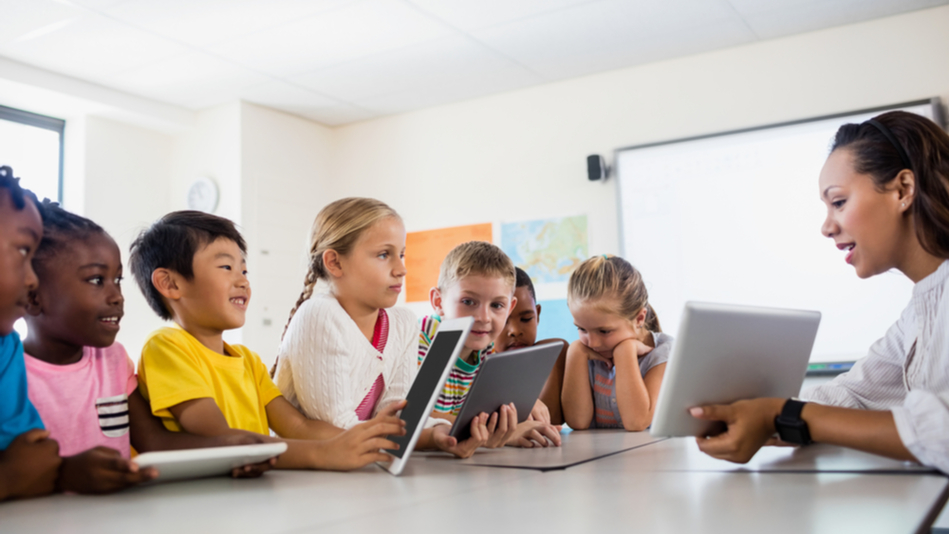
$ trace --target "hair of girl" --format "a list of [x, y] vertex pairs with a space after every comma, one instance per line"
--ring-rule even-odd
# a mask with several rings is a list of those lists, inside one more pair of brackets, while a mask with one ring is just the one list
[[105, 230], [94, 222], [88, 219], [65, 210], [58, 204], [47, 199], [42, 202], [43, 224], [43, 236], [33, 258], [34, 269], [41, 266], [69, 243], [78, 240], [83, 240], [94, 234], [105, 234]]
[[852, 156], [855, 171], [870, 176], [878, 190], [883, 191], [899, 172], [909, 166], [915, 177], [915, 191], [910, 210], [917, 238], [926, 252], [944, 259], [948, 259], [948, 134], [934, 122], [917, 114], [900, 111], [894, 111], [879, 115], [870, 121], [859, 124], [846, 124], [840, 127], [835, 136], [831, 151], [847, 149]]
[[616, 256], [598, 255], [582, 262], [571, 275], [568, 284], [568, 304], [589, 301], [601, 301], [600, 307], [606, 312], [618, 315], [633, 322], [644, 307], [647, 311], [644, 327], [653, 332], [662, 332], [657, 315], [648, 301], [648, 293], [640, 272], [624, 259]]
[[[321, 280], [329, 282], [329, 275], [323, 263], [323, 254], [328, 250], [333, 250], [343, 257], [351, 251], [363, 232], [382, 219], [393, 217], [401, 220], [400, 216], [391, 207], [376, 199], [356, 197], [349, 197], [332, 202], [321, 210], [312, 224], [307, 273], [304, 279], [304, 288], [290, 312], [281, 340], [285, 335], [292, 319], [301, 305], [312, 296], [316, 284]], [[271, 369], [272, 377], [276, 371], [277, 361]]]
[[42, 206], [33, 192], [22, 187], [19, 182], [20, 178], [15, 177], [12, 168], [8, 166], [0, 166], [0, 189], [7, 190], [16, 210], [22, 210], [25, 206], [26, 200], [31, 200], [36, 206], [42, 218], [43, 212]]

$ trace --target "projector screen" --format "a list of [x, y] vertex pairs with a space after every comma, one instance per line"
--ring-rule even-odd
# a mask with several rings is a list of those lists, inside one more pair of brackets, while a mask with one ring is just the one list
[[[912, 282], [896, 270], [861, 281], [832, 241], [819, 233], [827, 211], [819, 197], [818, 176], [838, 127], [846, 123], [859, 123], [887, 110], [877, 110], [626, 149], [617, 152], [617, 168], [622, 255], [641, 271], [663, 330], [676, 336], [684, 303], [692, 300], [821, 311], [822, 318], [811, 361], [852, 361], [865, 355], [869, 346], [885, 333], [911, 299]], [[935, 102], [923, 101], [894, 107], [936, 119]]]

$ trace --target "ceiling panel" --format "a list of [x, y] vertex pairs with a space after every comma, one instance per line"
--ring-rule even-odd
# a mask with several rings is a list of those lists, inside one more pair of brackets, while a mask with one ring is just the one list
[[[736, 45], [754, 40], [755, 36], [730, 6], [721, 2], [705, 0], [669, 0], [663, 3], [630, 2], [621, 0], [609, 0], [562, 10], [549, 14], [474, 32], [474, 36], [492, 48], [550, 79], [555, 79], [592, 73], [716, 47]], [[663, 47], [672, 47], [668, 54]]]
[[451, 30], [402, 2], [395, 0], [366, 0], [348, 6], [215, 45], [210, 50], [234, 61], [277, 76], [291, 75], [310, 71], [392, 49], [432, 40], [451, 34]]
[[132, 0], [128, 0], [106, 10], [107, 14], [123, 21], [177, 41], [196, 46], [202, 46], [246, 35], [353, 3], [353, 0]]
[[193, 109], [200, 109], [239, 98], [239, 93], [242, 88], [268, 81], [268, 77], [226, 61], [212, 57], [201, 52], [186, 52], [186, 53], [128, 70], [107, 79], [104, 83], [129, 92], [165, 101]]
[[503, 71], [511, 78], [513, 84], [518, 86], [544, 81], [540, 77], [488, 49], [479, 43], [465, 36], [450, 36], [430, 42], [381, 53], [369, 57], [320, 70], [293, 78], [295, 82], [323, 93], [350, 102], [377, 96], [408, 91], [425, 91], [434, 86], [446, 85], [460, 79], [475, 79]]
[[27, 41], [59, 28], [75, 21], [83, 13], [74, 8], [49, 0], [36, 0], [27, 2], [22, 0], [0, 0], [0, 11], [3, 15], [0, 25], [0, 46], [6, 45], [14, 41]]
[[88, 80], [99, 81], [111, 75], [185, 52], [186, 47], [140, 31], [92, 12], [84, 12], [76, 17], [74, 22], [56, 30], [25, 41], [14, 41], [0, 46], [0, 54], [19, 61]]
[[456, 28], [467, 31], [479, 29], [510, 22], [560, 10], [568, 7], [591, 2], [597, 0], [481, 0], [477, 1], [465, 0], [409, 0], [412, 4]]
[[942, 5], [946, 5], [947, 1], [931, 0], [786, 0], [779, 2], [764, 0], [729, 0], [739, 13], [760, 38], [767, 39], [888, 16], [909, 11]]
[[340, 101], [284, 81], [270, 81], [265, 83], [243, 88], [240, 92], [240, 96], [243, 100], [301, 115], [327, 108], [337, 107], [345, 103]]

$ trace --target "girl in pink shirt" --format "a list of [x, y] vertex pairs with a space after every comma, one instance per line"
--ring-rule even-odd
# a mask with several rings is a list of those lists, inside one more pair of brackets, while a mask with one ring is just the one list
[[[39, 279], [38, 287], [30, 292], [27, 310], [28, 337], [23, 342], [28, 384], [28, 394], [50, 434], [59, 444], [59, 453], [63, 458], [58, 485], [59, 490], [87, 493], [104, 493], [118, 490], [153, 479], [158, 473], [152, 468], [140, 470], [130, 459], [132, 442], [142, 450], [185, 448], [238, 444], [247, 440], [205, 438], [168, 432], [149, 412], [144, 400], [138, 392], [134, 365], [121, 345], [115, 341], [123, 315], [124, 299], [121, 292], [122, 268], [119, 249], [113, 239], [94, 222], [61, 209], [58, 205], [47, 201], [43, 207], [43, 237], [32, 262]], [[236, 470], [235, 474], [255, 475], [270, 467], [266, 463], [247, 470]]]

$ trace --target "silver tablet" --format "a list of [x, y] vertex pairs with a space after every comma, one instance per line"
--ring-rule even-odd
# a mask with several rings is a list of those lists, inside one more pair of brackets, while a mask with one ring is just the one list
[[482, 412], [490, 414], [498, 410], [503, 404], [514, 403], [518, 414], [519, 423], [527, 419], [563, 347], [562, 342], [552, 342], [500, 353], [486, 355], [449, 434], [461, 441], [470, 437], [470, 427], [472, 420]]
[[286, 452], [287, 444], [282, 442], [168, 451], [151, 452], [140, 454], [131, 460], [141, 468], [152, 467], [158, 469], [158, 476], [154, 481], [161, 482], [226, 475], [234, 468], [265, 461]]
[[407, 404], [400, 414], [400, 418], [406, 422], [406, 434], [402, 436], [388, 436], [388, 439], [398, 444], [400, 448], [396, 450], [386, 450], [394, 459], [389, 462], [379, 462], [381, 466], [394, 475], [399, 475], [407, 462], [424, 427], [424, 423], [429, 416], [450, 372], [461, 352], [473, 322], [471, 317], [442, 321], [406, 397]]
[[650, 432], [654, 436], [660, 437], [712, 435], [717, 433], [723, 424], [695, 419], [687, 411], [693, 407], [714, 404], [727, 404], [738, 400], [763, 397], [789, 398], [799, 394], [822, 315], [816, 311], [809, 311], [689, 302], [685, 306], [677, 338], [664, 375]]

